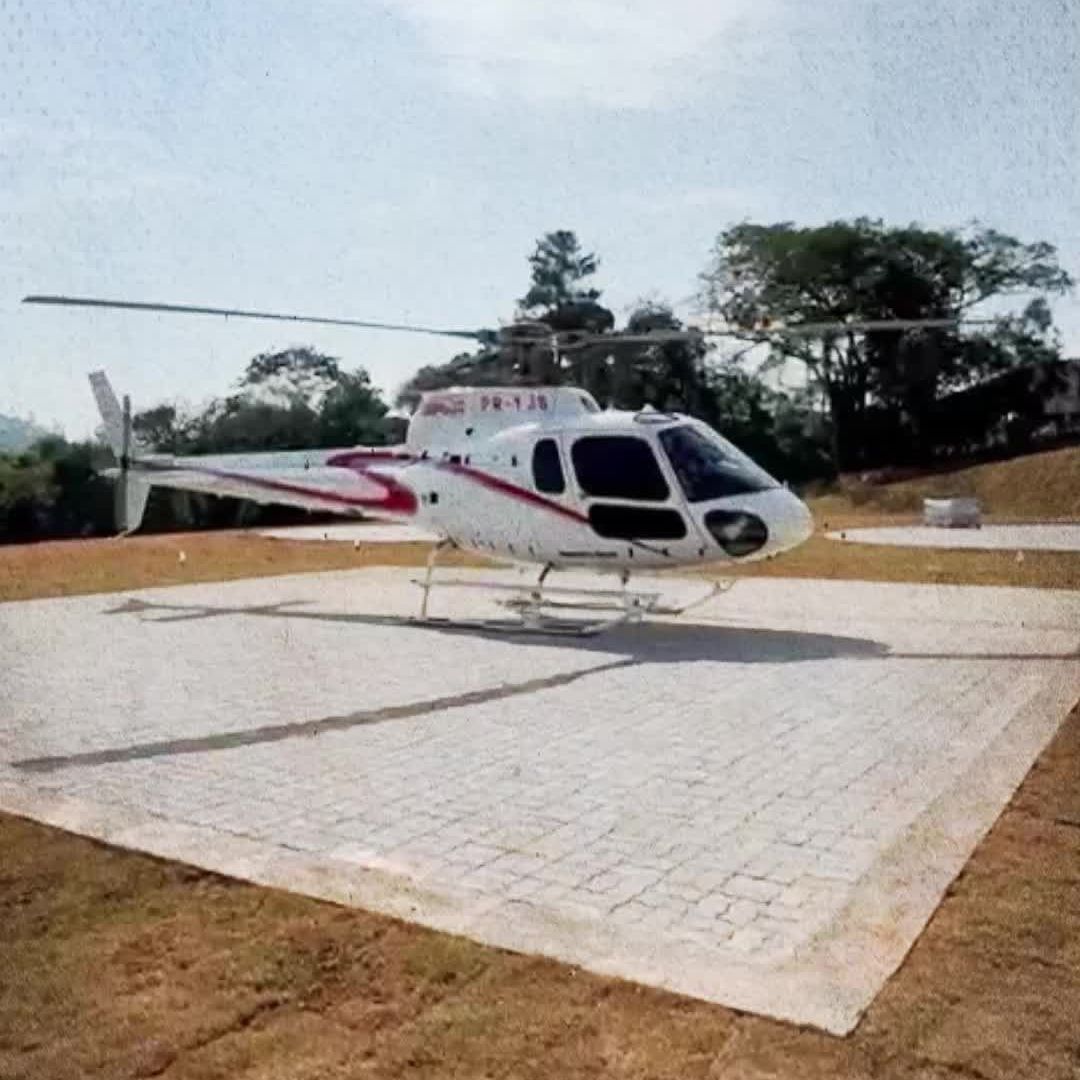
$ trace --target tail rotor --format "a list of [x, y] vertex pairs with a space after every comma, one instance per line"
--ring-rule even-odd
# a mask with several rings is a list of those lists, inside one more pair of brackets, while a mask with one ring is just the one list
[[114, 520], [119, 535], [127, 535], [135, 531], [141, 524], [148, 500], [151, 485], [147, 474], [148, 462], [139, 458], [143, 450], [134, 437], [130, 398], [125, 394], [122, 407], [103, 371], [91, 372], [89, 378], [103, 423], [105, 437], [117, 461], [117, 469], [107, 471], [115, 480]]
[[[120, 453], [118, 463], [119, 467], [114, 489], [114, 522], [119, 536], [127, 535], [132, 529], [129, 519], [129, 505], [132, 420], [130, 396], [124, 395], [122, 401]], [[135, 527], [139, 524], [136, 520]]]

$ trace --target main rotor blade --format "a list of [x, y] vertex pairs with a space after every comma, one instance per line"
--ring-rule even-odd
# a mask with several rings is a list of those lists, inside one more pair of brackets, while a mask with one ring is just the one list
[[812, 334], [834, 332], [857, 332], [931, 328], [939, 328], [957, 325], [961, 320], [954, 318], [940, 319], [907, 319], [863, 320], [847, 322], [840, 321], [781, 325], [775, 332], [791, 334]]
[[227, 317], [250, 318], [388, 330], [487, 341], [493, 336], [489, 330], [452, 330], [350, 319], [254, 311], [203, 306], [147, 302], [109, 300], [93, 298], [40, 295], [24, 296], [23, 303], [120, 309], [188, 314], [217, 315]]
[[894, 319], [815, 322], [764, 325], [745, 329], [704, 329], [699, 332], [707, 336], [725, 336], [744, 337], [748, 334], [757, 334], [764, 338], [771, 334], [797, 336], [830, 333], [887, 331], [894, 330], [943, 328], [969, 324], [993, 323], [993, 319], [969, 319], [957, 317], [929, 319]]

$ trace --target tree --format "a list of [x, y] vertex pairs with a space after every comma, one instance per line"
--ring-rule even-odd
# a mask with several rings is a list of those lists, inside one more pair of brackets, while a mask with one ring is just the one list
[[250, 361], [240, 382], [240, 391], [251, 398], [276, 404], [287, 405], [300, 401], [317, 408], [323, 397], [342, 382], [343, 376], [338, 359], [318, 352], [310, 347], [293, 347], [275, 353], [259, 354]]
[[33, 538], [39, 532], [58, 494], [53, 478], [53, 470], [50, 462], [41, 460], [35, 453], [27, 451], [17, 455], [0, 455], [0, 541], [8, 542]]
[[498, 354], [489, 350], [475, 353], [459, 353], [442, 365], [425, 365], [401, 387], [395, 398], [395, 406], [414, 411], [423, 392], [440, 390], [455, 386], [485, 386], [513, 382], [513, 371], [506, 371]]
[[[614, 358], [616, 390], [613, 403], [620, 407], [638, 408], [647, 403], [660, 410], [678, 410], [701, 416], [705, 403], [705, 391], [708, 379], [708, 346], [701, 340], [686, 339], [649, 344], [630, 342], [615, 345]], [[633, 335], [659, 331], [680, 331], [685, 328], [668, 305], [652, 301], [640, 301], [628, 317], [625, 330]]]
[[351, 373], [342, 373], [337, 382], [325, 395], [318, 416], [318, 438], [321, 446], [379, 445], [387, 441], [386, 417], [388, 409], [377, 390], [372, 386], [367, 372], [361, 368]]
[[338, 359], [320, 353], [309, 347], [294, 347], [283, 351], [258, 355], [249, 362], [235, 393], [211, 402], [200, 414], [184, 415], [173, 404], [162, 404], [137, 414], [132, 424], [142, 442], [160, 451], [183, 454], [300, 449], [385, 442], [384, 421], [388, 409], [363, 368], [344, 371]]
[[174, 404], [161, 404], [136, 413], [132, 419], [133, 434], [141, 444], [161, 453], [182, 454], [191, 452], [194, 430], [198, 419], [181, 414]]
[[307, 402], [298, 399], [286, 405], [254, 400], [244, 395], [235, 395], [215, 402], [200, 416], [192, 448], [193, 453], [252, 452], [266, 452], [276, 450], [295, 450], [318, 446], [319, 415]]
[[40, 440], [30, 449], [19, 455], [0, 455], [0, 542], [36, 540], [45, 537], [70, 537], [109, 533], [112, 529], [113, 503], [111, 485], [95, 472], [105, 462], [99, 447], [89, 442], [69, 443], [60, 436], [49, 435]]
[[[1066, 292], [1073, 284], [1048, 243], [1025, 244], [996, 230], [974, 226], [967, 231], [885, 227], [881, 221], [861, 217], [851, 222], [835, 221], [819, 227], [799, 228], [789, 222], [770, 225], [740, 224], [721, 232], [701, 281], [703, 304], [749, 342], [767, 344], [774, 364], [792, 358], [804, 364], [810, 377], [823, 390], [829, 407], [835, 462], [842, 470], [864, 464], [871, 406], [894, 417], [917, 454], [927, 453], [927, 427], [934, 403], [943, 390], [968, 385], [993, 372], [1057, 352], [1045, 295]], [[828, 334], [816, 340], [769, 332], [768, 322], [962, 318], [987, 301], [1016, 300], [1029, 298], [1021, 313], [997, 318], [991, 329], [974, 334], [957, 330]]]
[[527, 293], [519, 302], [524, 312], [541, 313], [541, 318], [573, 305], [591, 305], [597, 302], [601, 294], [597, 288], [583, 286], [582, 282], [596, 272], [599, 262], [593, 253], [583, 253], [576, 234], [568, 230], [557, 230], [546, 234], [538, 241], [534, 252], [529, 258], [531, 268], [531, 285]]
[[[519, 302], [519, 314], [544, 324], [521, 333], [506, 333], [496, 347], [457, 355], [445, 364], [425, 366], [403, 385], [394, 402], [400, 407], [414, 408], [423, 392], [454, 386], [517, 385], [554, 384], [568, 380], [589, 390], [607, 374], [598, 365], [598, 349], [574, 347], [575, 335], [605, 334], [615, 326], [614, 314], [597, 302], [601, 291], [584, 283], [599, 267], [596, 255], [583, 252], [575, 232], [560, 229], [541, 236], [530, 259], [531, 286]], [[548, 331], [558, 332], [566, 348], [561, 366], [555, 366]]]

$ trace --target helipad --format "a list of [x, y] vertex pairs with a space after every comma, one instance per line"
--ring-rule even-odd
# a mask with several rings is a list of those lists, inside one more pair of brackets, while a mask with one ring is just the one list
[[[402, 571], [379, 569], [0, 605], [5, 664], [0, 687], [0, 806], [109, 841], [300, 892], [376, 909], [509, 948], [535, 952], [748, 1010], [846, 1033], [900, 962], [953, 878], [1080, 693], [1080, 593], [747, 579], [685, 624], [656, 622], [587, 641], [497, 638], [401, 625], [392, 617], [412, 610], [417, 600]], [[450, 598], [459, 609], [488, 603], [476, 590]]]
[[977, 549], [984, 550], [1029, 550], [1080, 551], [1080, 523], [1050, 524], [984, 525], [979, 528], [950, 528], [919, 526], [890, 526], [850, 529], [843, 532], [831, 532], [827, 535], [833, 539], [862, 543], [922, 547]]

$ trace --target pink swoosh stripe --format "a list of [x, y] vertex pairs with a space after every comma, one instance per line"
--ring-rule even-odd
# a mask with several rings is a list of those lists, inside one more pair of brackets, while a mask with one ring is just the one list
[[388, 497], [384, 499], [376, 499], [352, 496], [245, 473], [240, 473], [203, 466], [165, 466], [140, 462], [138, 467], [168, 471], [191, 471], [218, 478], [232, 480], [269, 490], [298, 495], [343, 506], [383, 510], [404, 515], [414, 515], [418, 504], [415, 495], [411, 490], [391, 479], [375, 474], [370, 474], [370, 478], [386, 488]]
[[489, 489], [526, 503], [546, 509], [581, 524], [590, 525], [589, 519], [580, 513], [524, 488], [465, 465], [448, 463], [438, 463], [440, 468], [465, 477]]
[[[407, 516], [415, 515], [417, 507], [416, 495], [411, 489], [390, 478], [363, 467], [369, 462], [374, 465], [392, 460], [403, 461], [421, 460], [403, 455], [379, 452], [340, 454], [326, 460], [327, 466], [349, 468], [386, 488], [388, 497], [380, 500], [346, 495], [278, 480], [204, 466], [169, 466], [139, 462], [140, 467], [165, 471], [192, 471], [219, 478], [232, 480], [269, 490], [298, 495], [338, 505], [382, 510]], [[525, 488], [466, 465], [437, 461], [427, 461], [437, 468], [463, 477], [500, 494], [556, 514], [576, 523], [591, 527], [589, 520], [585, 515]]]
[[[391, 460], [415, 462], [421, 461], [436, 468], [468, 479], [488, 489], [525, 503], [542, 508], [580, 524], [590, 525], [588, 518], [576, 511], [523, 487], [464, 464], [380, 451], [363, 451], [336, 455], [327, 461], [328, 465], [351, 468], [366, 474], [366, 463]], [[382, 478], [375, 475], [382, 483]]]

